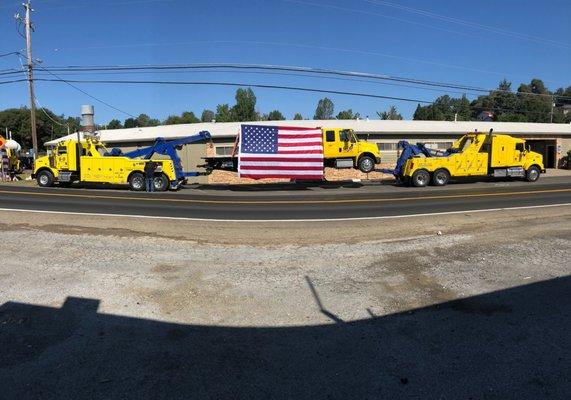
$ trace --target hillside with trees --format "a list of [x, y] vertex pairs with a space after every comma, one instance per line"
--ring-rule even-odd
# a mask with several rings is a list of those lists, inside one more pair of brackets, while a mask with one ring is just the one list
[[494, 121], [509, 122], [567, 123], [571, 122], [571, 114], [565, 115], [562, 106], [571, 104], [571, 87], [557, 89], [555, 92], [551, 92], [540, 79], [532, 79], [529, 84], [521, 84], [515, 93], [512, 89], [512, 84], [505, 79], [500, 82], [497, 89], [470, 101], [465, 96], [454, 98], [447, 95], [438, 97], [432, 104], [425, 106], [418, 105], [413, 117], [414, 120], [439, 120], [452, 121], [457, 120], [462, 121], [477, 120], [484, 113], [488, 113]]

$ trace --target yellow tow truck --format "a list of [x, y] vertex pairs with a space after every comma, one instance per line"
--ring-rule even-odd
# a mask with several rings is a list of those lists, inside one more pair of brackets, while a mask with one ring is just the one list
[[156, 162], [159, 166], [154, 175], [153, 183], [156, 191], [165, 191], [170, 188], [176, 188], [179, 182], [176, 175], [173, 161], [162, 159], [136, 159], [114, 154], [106, 148], [104, 144], [95, 136], [85, 134], [85, 139], [80, 141], [71, 139], [60, 142], [47, 156], [39, 157], [35, 162], [32, 178], [36, 179], [39, 186], [48, 188], [56, 183], [61, 187], [69, 186], [73, 182], [88, 182], [118, 184], [128, 184], [132, 190], [140, 191], [145, 189], [145, 181], [144, 168], [146, 163], [151, 161]]
[[[353, 130], [340, 128], [320, 128], [322, 133], [323, 149], [324, 167], [341, 168], [351, 168], [358, 169], [362, 172], [369, 173], [375, 169], [375, 165], [381, 162], [379, 150], [376, 144], [359, 140]], [[236, 154], [229, 156], [203, 157], [206, 163], [203, 165], [208, 171], [217, 170], [224, 170], [236, 172], [238, 169], [238, 158]]]
[[451, 148], [444, 152], [433, 150], [420, 143], [415, 146], [403, 141], [398, 144], [402, 151], [395, 169], [390, 171], [400, 180], [418, 187], [423, 187], [431, 183], [436, 186], [443, 186], [447, 184], [450, 178], [479, 176], [523, 178], [530, 182], [536, 182], [544, 171], [543, 156], [526, 148], [525, 140], [504, 134], [494, 134], [491, 129], [489, 133], [483, 133], [475, 132], [466, 134], [456, 141]]

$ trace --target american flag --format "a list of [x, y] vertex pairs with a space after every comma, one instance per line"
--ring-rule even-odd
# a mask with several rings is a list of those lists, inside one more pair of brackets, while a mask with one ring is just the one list
[[242, 125], [240, 137], [239, 166], [238, 171], [240, 177], [257, 179], [268, 178], [291, 178], [305, 180], [322, 180], [324, 175], [323, 166], [323, 142], [321, 129], [315, 128], [290, 127], [257, 125]]

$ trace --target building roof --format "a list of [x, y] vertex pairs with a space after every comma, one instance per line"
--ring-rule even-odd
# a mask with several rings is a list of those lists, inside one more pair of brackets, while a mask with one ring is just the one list
[[[358, 133], [393, 134], [423, 134], [427, 135], [462, 134], [475, 131], [487, 132], [493, 128], [495, 132], [528, 135], [532, 134], [543, 136], [555, 135], [571, 136], [571, 124], [523, 123], [471, 121], [460, 121], [456, 122], [444, 121], [378, 120], [288, 120], [286, 121], [256, 121], [251, 124], [282, 126], [290, 126], [350, 128]], [[238, 122], [224, 123], [211, 122], [205, 123], [166, 125], [151, 127], [104, 130], [98, 131], [101, 141], [108, 143], [151, 141], [158, 137], [163, 137], [169, 139], [193, 135], [205, 130], [210, 132], [213, 138], [234, 137], [239, 131], [242, 123]], [[77, 132], [45, 143], [46, 146], [52, 146], [63, 140], [76, 138]]]

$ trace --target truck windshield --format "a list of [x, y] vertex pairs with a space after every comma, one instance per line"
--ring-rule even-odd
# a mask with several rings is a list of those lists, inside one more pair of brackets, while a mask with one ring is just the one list
[[458, 146], [458, 150], [461, 152], [465, 151], [472, 143], [473, 139], [470, 137], [464, 137], [460, 142]]

